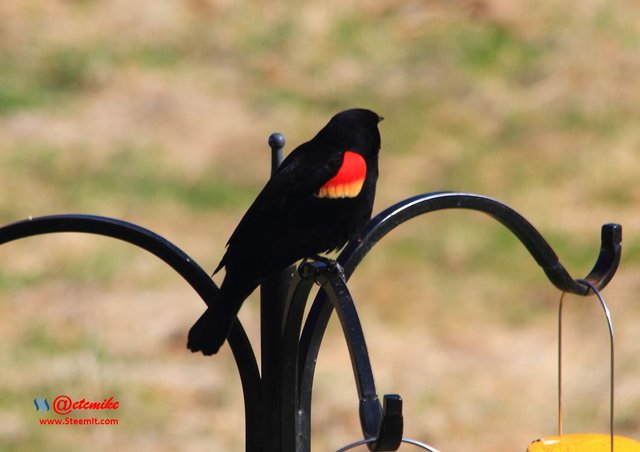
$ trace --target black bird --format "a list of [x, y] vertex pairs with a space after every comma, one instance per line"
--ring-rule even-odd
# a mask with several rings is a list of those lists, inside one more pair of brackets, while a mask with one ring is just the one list
[[225, 267], [226, 273], [217, 299], [211, 301], [207, 310], [192, 327], [189, 333], [187, 347], [194, 352], [200, 351], [206, 355], [215, 354], [224, 342], [244, 301], [263, 280], [275, 271], [283, 269], [304, 258], [342, 248], [348, 240], [355, 236], [371, 217], [378, 174], [378, 155], [381, 143], [378, 124], [383, 118], [368, 109], [350, 109], [337, 114], [312, 139], [293, 150], [274, 173], [246, 213], [229, 239], [226, 252], [214, 273]]

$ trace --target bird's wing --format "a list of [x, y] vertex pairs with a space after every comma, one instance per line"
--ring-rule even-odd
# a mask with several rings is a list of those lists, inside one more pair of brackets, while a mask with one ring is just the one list
[[295, 149], [282, 163], [265, 186], [262, 192], [256, 200], [256, 204], [261, 196], [279, 196], [288, 201], [292, 198], [309, 196], [315, 193], [338, 172], [343, 161], [344, 150], [329, 148], [310, 142], [302, 145]]
[[[296, 206], [313, 197], [340, 197], [349, 191], [348, 188], [340, 189], [328, 187], [324, 188], [327, 184], [331, 185], [342, 173], [342, 179], [350, 181], [355, 177], [364, 180], [367, 167], [363, 159], [356, 152], [356, 165], [361, 164], [357, 169], [345, 168], [347, 150], [324, 147], [317, 143], [308, 142], [293, 150], [273, 175], [247, 211], [231, 236], [227, 244], [229, 248], [236, 248], [236, 243], [250, 248], [260, 237], [275, 237], [283, 224], [297, 211]], [[228, 250], [216, 270], [224, 266], [229, 256]], [[239, 248], [236, 252], [242, 252]]]

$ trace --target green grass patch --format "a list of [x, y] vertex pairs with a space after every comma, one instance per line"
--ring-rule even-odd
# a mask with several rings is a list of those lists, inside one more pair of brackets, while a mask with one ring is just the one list
[[98, 63], [102, 58], [102, 53], [93, 48], [74, 46], [64, 46], [60, 47], [48, 46], [49, 47], [31, 49], [28, 54], [23, 55], [18, 51], [9, 51], [0, 48], [0, 114], [8, 114], [15, 111], [44, 107], [65, 105], [68, 101], [73, 100], [87, 88], [91, 86], [95, 77]]
[[504, 25], [485, 23], [478, 26], [468, 24], [460, 29], [458, 34], [454, 35], [456, 49], [463, 66], [473, 72], [493, 72], [502, 76], [513, 77], [517, 80], [522, 79], [526, 80], [531, 78], [542, 56], [547, 45], [547, 43], [528, 40], [518, 35], [515, 31]]
[[84, 149], [60, 149], [48, 147], [15, 151], [3, 160], [14, 174], [46, 189], [50, 189], [63, 205], [73, 205], [77, 208], [98, 210], [99, 204], [114, 200], [129, 203], [151, 202], [155, 204], [174, 203], [188, 209], [205, 211], [246, 204], [255, 196], [255, 187], [235, 185], [216, 168], [204, 168], [200, 174], [187, 177], [180, 169], [170, 165], [160, 152], [129, 146], [125, 146], [99, 165], [94, 164]]
[[72, 350], [79, 350], [86, 347], [86, 338], [79, 327], [74, 328], [67, 325], [62, 334], [57, 326], [46, 324], [34, 319], [25, 333], [21, 342], [21, 349], [25, 356], [28, 356], [30, 361], [36, 358], [41, 359], [58, 355], [62, 352], [66, 353]]

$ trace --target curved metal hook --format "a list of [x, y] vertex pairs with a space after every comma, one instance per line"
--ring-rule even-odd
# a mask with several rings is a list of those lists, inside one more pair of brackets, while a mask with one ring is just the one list
[[[381, 404], [377, 393], [364, 335], [354, 302], [349, 292], [340, 266], [332, 262], [328, 263], [316, 261], [301, 264], [299, 274], [302, 280], [318, 282], [329, 298], [337, 312], [349, 351], [359, 399], [360, 422], [364, 438], [373, 440], [367, 444], [371, 451], [397, 450], [401, 442], [403, 430], [402, 398], [394, 393], [385, 395]], [[298, 283], [293, 295], [308, 295], [308, 288]], [[299, 331], [304, 303], [294, 309], [299, 312], [295, 329]], [[301, 405], [299, 412], [306, 412], [305, 405]]]
[[[118, 239], [137, 246], [149, 252], [162, 260], [180, 274], [207, 304], [216, 297], [219, 289], [207, 273], [192, 259], [177, 246], [155, 233], [138, 225], [112, 218], [92, 215], [67, 214], [30, 218], [0, 228], [0, 245], [9, 242], [27, 237], [51, 233], [70, 232], [91, 233]], [[239, 320], [237, 320], [230, 333], [228, 340], [240, 374], [244, 394], [246, 417], [246, 438], [248, 444], [256, 441], [254, 432], [259, 428], [260, 402], [262, 398], [259, 371], [253, 350], [246, 334]]]
[[[351, 241], [337, 259], [343, 266], [347, 275], [351, 274], [357, 265], [378, 241], [397, 226], [416, 216], [433, 211], [456, 208], [480, 211], [489, 215], [507, 227], [523, 244], [554, 285], [560, 290], [581, 295], [588, 295], [589, 289], [570, 276], [551, 247], [533, 225], [515, 210], [495, 199], [477, 194], [449, 192], [435, 192], [416, 196], [396, 204], [383, 211], [369, 222], [358, 239]], [[606, 286], [616, 272], [621, 255], [622, 227], [617, 224], [606, 224], [602, 227], [600, 253], [594, 267], [585, 279], [591, 282], [600, 290]]]
[[382, 415], [382, 410], [376, 390], [371, 366], [363, 332], [356, 309], [343, 277], [340, 273], [340, 268], [336, 265], [331, 266], [320, 262], [304, 263], [300, 273], [312, 278], [319, 284], [330, 299], [336, 310], [344, 333], [351, 359], [358, 394], [360, 401], [360, 411], [361, 425], [365, 439], [378, 436]]
[[176, 246], [162, 237], [147, 229], [131, 223], [107, 217], [91, 215], [75, 214], [63, 214], [31, 218], [4, 226], [0, 230], [0, 244], [32, 236], [51, 233], [68, 232], [91, 233], [115, 238], [137, 246], [155, 255], [169, 265], [185, 279], [208, 305], [210, 300], [215, 298], [219, 289], [204, 270], [184, 252]]
[[[434, 192], [411, 197], [388, 208], [372, 219], [365, 227], [359, 237], [350, 241], [339, 255], [337, 260], [343, 267], [346, 280], [350, 277], [356, 267], [379, 240], [399, 225], [419, 215], [434, 211], [453, 208], [476, 210], [490, 215], [509, 229], [524, 245], [552, 283], [562, 291], [583, 295], [588, 295], [590, 291], [586, 285], [573, 278], [562, 265], [551, 247], [537, 230], [519, 213], [502, 203], [492, 198], [476, 194], [449, 192]], [[300, 340], [300, 367], [301, 387], [306, 391], [300, 394], [302, 403], [310, 403], [315, 365], [324, 332], [333, 308], [327, 301], [324, 293], [320, 292], [316, 297], [308, 315]], [[622, 228], [617, 224], [607, 224], [602, 227], [600, 253], [594, 267], [585, 279], [593, 284], [598, 289], [605, 287], [615, 273], [620, 262], [621, 252]]]

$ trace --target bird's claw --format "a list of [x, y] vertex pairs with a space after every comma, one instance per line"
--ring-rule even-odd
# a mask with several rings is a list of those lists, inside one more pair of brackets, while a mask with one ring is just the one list
[[[320, 271], [322, 271], [322, 267], [326, 268], [329, 271], [336, 271], [339, 275], [341, 279], [346, 280], [346, 276], [343, 267], [335, 260], [318, 255], [314, 255], [304, 259], [301, 264], [300, 268], [304, 276], [305, 272], [308, 276], [315, 278], [315, 274]], [[313, 263], [317, 263], [322, 264], [321, 266], [313, 265]]]

